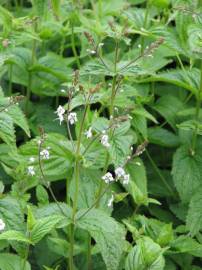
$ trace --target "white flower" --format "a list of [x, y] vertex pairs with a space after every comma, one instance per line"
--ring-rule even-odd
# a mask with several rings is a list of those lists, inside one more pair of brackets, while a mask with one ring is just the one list
[[110, 147], [109, 141], [107, 140], [109, 140], [109, 136], [105, 134], [106, 135], [102, 135], [101, 140], [101, 144], [104, 146], [108, 148], [109, 147]]
[[34, 166], [28, 166], [28, 175], [34, 176], [35, 174]]
[[135, 162], [135, 163], [137, 166], [141, 166], [141, 163], [139, 162]]
[[78, 115], [74, 112], [70, 113], [68, 116], [68, 120], [72, 126], [75, 122], [77, 122], [78, 121], [77, 116]]
[[87, 53], [92, 54], [92, 55], [96, 54], [96, 51], [94, 50], [87, 49], [87, 51], [86, 49]]
[[108, 183], [107, 184], [114, 181], [114, 179], [111, 173], [109, 172], [108, 172], [103, 176], [102, 175], [102, 179], [106, 182], [104, 183]]
[[92, 127], [91, 127], [85, 132], [85, 136], [89, 139], [90, 137], [91, 139], [93, 135], [92, 134]]
[[99, 42], [98, 47], [103, 47], [104, 45], [104, 43], [100, 43]]
[[125, 173], [124, 169], [120, 167], [119, 167], [115, 169], [115, 174], [118, 179], [122, 177], [124, 177]]
[[113, 193], [107, 204], [108, 207], [112, 207], [113, 205], [114, 197]]
[[64, 119], [64, 116], [65, 110], [60, 104], [55, 113], [57, 114], [58, 118], [56, 119], [59, 119], [60, 123], [61, 124]]
[[32, 163], [36, 160], [35, 159], [34, 157], [30, 157], [29, 160], [30, 163]]
[[49, 159], [50, 158], [50, 154], [48, 150], [46, 149], [42, 150], [40, 153], [40, 157], [41, 155], [42, 159]]
[[3, 220], [1, 218], [0, 221], [0, 231], [3, 231], [5, 228], [5, 224]]
[[130, 176], [129, 174], [125, 174], [123, 177], [123, 184], [125, 185], [129, 184]]

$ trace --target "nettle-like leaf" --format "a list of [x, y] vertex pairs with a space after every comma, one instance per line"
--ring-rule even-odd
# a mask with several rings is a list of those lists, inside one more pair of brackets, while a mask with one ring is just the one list
[[172, 172], [174, 183], [178, 191], [182, 201], [185, 202], [189, 202], [191, 198], [191, 197], [194, 193], [199, 188], [201, 184], [202, 170], [202, 165], [201, 148], [200, 144], [196, 149], [196, 153], [193, 155], [191, 155], [189, 147], [185, 145], [186, 146], [181, 146], [176, 152], [174, 155]]
[[[0, 269], [3, 270], [21, 270], [23, 269], [24, 259], [19, 257], [19, 256], [12, 254], [4, 253], [0, 253]], [[30, 264], [27, 261], [25, 264], [24, 270], [31, 270]]]
[[165, 95], [163, 96], [157, 100], [157, 101], [153, 106], [154, 110], [156, 110], [159, 114], [163, 116], [173, 129], [176, 130], [177, 117], [177, 113], [183, 108], [183, 104], [181, 100], [171, 95]]
[[194, 94], [196, 94], [198, 90], [200, 81], [200, 70], [196, 68], [192, 68], [191, 70], [189, 69], [184, 70], [176, 69], [171, 70], [166, 72], [164, 71], [152, 76], [149, 78], [144, 80], [144, 82], [155, 81], [159, 81], [171, 83], [183, 88], [184, 88], [190, 91]]
[[182, 235], [178, 237], [174, 241], [170, 243], [171, 248], [171, 252], [174, 253], [187, 253], [197, 257], [202, 257], [202, 245], [194, 239], [186, 235]]
[[196, 235], [202, 228], [202, 211], [201, 207], [202, 199], [202, 187], [201, 187], [197, 189], [197, 190], [193, 195], [191, 199], [188, 211], [187, 220], [186, 219], [187, 226], [192, 236]]
[[11, 197], [5, 197], [0, 199], [0, 218], [4, 221], [6, 225], [6, 229], [11, 230], [13, 230], [24, 231], [25, 227], [24, 220], [24, 215], [21, 208], [19, 201]]
[[170, 148], [179, 146], [179, 140], [178, 136], [171, 132], [166, 129], [159, 127], [152, 127], [148, 129], [148, 139], [150, 143], [156, 144], [164, 147], [168, 147]]
[[30, 233], [30, 240], [35, 244], [38, 242], [46, 235], [52, 230], [56, 227], [57, 224], [63, 220], [63, 217], [61, 216], [53, 215], [51, 216], [42, 218], [36, 221], [36, 222], [33, 227], [33, 228]]
[[[98, 190], [102, 181], [102, 172], [96, 169], [97, 170], [90, 168], [81, 168], [80, 173], [79, 193], [78, 202], [78, 207], [79, 209], [91, 207], [95, 202], [96, 200], [97, 189]], [[101, 198], [100, 202], [99, 207], [100, 208], [108, 212], [111, 212], [111, 208], [107, 207], [107, 203], [109, 199], [111, 196], [111, 192], [109, 191]], [[70, 187], [70, 194], [73, 200], [74, 197], [75, 189], [75, 182], [73, 177]]]
[[[67, 177], [68, 170], [71, 169], [73, 158], [71, 143], [62, 135], [54, 133], [48, 133], [47, 137], [43, 146], [43, 149], [50, 147], [49, 151], [50, 153], [50, 158], [47, 160], [43, 160], [43, 169], [45, 177], [48, 181], [55, 181]], [[30, 157], [34, 157], [35, 161], [34, 165], [35, 165], [39, 175], [40, 175], [38, 157], [38, 143], [39, 137], [36, 139], [34, 139], [28, 142], [24, 145], [20, 147], [20, 154], [24, 157], [25, 161], [28, 161]]]
[[20, 242], [31, 243], [31, 241], [22, 233], [18, 231], [10, 230], [5, 232], [4, 232], [0, 234], [0, 240], [15, 241]]
[[125, 233], [123, 227], [119, 223], [102, 211], [97, 209], [93, 209], [84, 216], [79, 219], [86, 210], [80, 210], [77, 214], [77, 226], [82, 229], [87, 230], [92, 237], [96, 242], [98, 248], [102, 256], [108, 270], [117, 270], [120, 262], [121, 256], [123, 252], [125, 243]]
[[141, 159], [139, 158], [135, 158], [133, 161], [128, 163], [126, 167], [127, 169], [127, 171], [130, 175], [130, 181], [128, 185], [127, 184], [126, 189], [128, 192], [133, 198], [133, 199], [137, 205], [146, 205], [148, 204], [147, 185], [147, 180], [146, 171], [143, 163]]
[[143, 270], [147, 269], [154, 270], [163, 270], [165, 266], [165, 261], [163, 255], [163, 249], [150, 238], [148, 237], [143, 237], [138, 240], [136, 245], [130, 252], [126, 260], [125, 270]]

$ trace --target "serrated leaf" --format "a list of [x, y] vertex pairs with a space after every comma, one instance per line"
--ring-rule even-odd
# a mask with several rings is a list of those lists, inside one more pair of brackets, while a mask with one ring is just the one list
[[190, 202], [188, 212], [186, 221], [186, 225], [189, 230], [191, 235], [193, 236], [197, 234], [202, 228], [202, 211], [201, 207], [202, 199], [202, 188], [200, 187], [193, 195]]
[[163, 251], [160, 246], [153, 241], [153, 240], [148, 237], [142, 237], [137, 241], [137, 245], [131, 250], [126, 260], [125, 270], [143, 270], [147, 269], [154, 270], [163, 270], [165, 265], [165, 261], [163, 255], [162, 256]]
[[[1, 253], [0, 256], [0, 269], [3, 270], [22, 270], [23, 265], [24, 261], [24, 259], [19, 257], [19, 256], [12, 254], [5, 253]], [[27, 262], [26, 262], [24, 270], [31, 270], [30, 264]]]
[[33, 227], [33, 228], [30, 233], [30, 237], [31, 241], [35, 244], [39, 242], [42, 238], [55, 228], [57, 224], [61, 221], [62, 221], [63, 217], [54, 215], [51, 216], [42, 218], [36, 221], [36, 222]]
[[108, 270], [117, 270], [118, 268], [122, 253], [123, 253], [123, 248], [124, 244], [125, 234], [123, 227], [119, 223], [109, 216], [102, 211], [97, 209], [93, 209], [80, 219], [79, 218], [87, 210], [82, 210], [77, 213], [77, 219], [78, 219], [77, 224], [79, 228], [83, 229], [88, 231], [93, 238], [94, 238]]
[[202, 160], [201, 156], [200, 147], [197, 147], [195, 155], [191, 155], [190, 150], [188, 146], [181, 146], [176, 152], [174, 155], [172, 172], [174, 183], [178, 191], [182, 201], [185, 202], [189, 202], [193, 193], [198, 189], [201, 184], [202, 170]]
[[31, 241], [22, 233], [18, 231], [10, 230], [5, 232], [4, 232], [0, 234], [0, 240], [15, 241], [27, 243], [31, 243]]

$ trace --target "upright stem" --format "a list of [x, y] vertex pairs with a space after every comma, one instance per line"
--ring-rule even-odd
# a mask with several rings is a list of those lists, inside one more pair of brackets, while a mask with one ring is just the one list
[[91, 97], [88, 97], [85, 107], [83, 116], [79, 132], [77, 144], [75, 156], [75, 165], [74, 169], [75, 183], [75, 189], [73, 203], [72, 219], [72, 223], [70, 229], [70, 242], [69, 261], [69, 270], [73, 270], [74, 268], [73, 258], [74, 254], [74, 243], [75, 223], [75, 217], [77, 209], [78, 200], [79, 190], [79, 175], [80, 157], [80, 153], [81, 139], [85, 121], [86, 116], [89, 104], [88, 105], [89, 99]]
[[[149, 0], [146, 5], [145, 17], [144, 18], [143, 28], [146, 28], [147, 24], [147, 22], [149, 11], [149, 2], [148, 4]], [[143, 54], [144, 50], [144, 36], [142, 36], [141, 39], [141, 54]]]
[[[28, 78], [28, 82], [26, 98], [25, 109], [26, 116], [28, 114], [29, 106], [29, 102], [31, 94], [32, 82], [32, 71], [29, 71]], [[31, 61], [31, 65], [32, 67], [35, 61], [36, 53], [36, 46], [37, 42], [35, 38], [33, 41], [32, 52]], [[36, 33], [37, 27], [37, 22], [35, 19], [34, 24], [34, 29]]]
[[9, 90], [8, 93], [9, 91], [9, 96], [13, 95], [12, 94], [12, 77], [13, 65], [11, 64], [9, 64], [9, 71], [8, 69], [9, 73]]
[[74, 30], [74, 26], [72, 22], [72, 24], [71, 31], [72, 29], [71, 38], [71, 44], [73, 53], [76, 60], [77, 66], [79, 69], [80, 67], [80, 63], [78, 55], [76, 49], [75, 43]]
[[196, 126], [193, 134], [192, 143], [192, 153], [194, 156], [195, 152], [197, 138], [198, 128], [198, 124], [200, 116], [200, 110], [202, 101], [201, 100], [202, 96], [201, 98], [202, 92], [202, 59], [201, 62], [201, 71], [200, 84], [199, 89], [196, 95], [196, 107], [195, 116]]

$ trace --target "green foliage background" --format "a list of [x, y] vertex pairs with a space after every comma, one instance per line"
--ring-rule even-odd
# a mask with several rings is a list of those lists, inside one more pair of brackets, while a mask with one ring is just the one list
[[[0, 218], [5, 222], [5, 230], [0, 233], [0, 270], [94, 270], [198, 270], [202, 269], [202, 113], [201, 105], [202, 95], [202, 0], [197, 0], [59, 0], [0, 0], [0, 78], [1, 82], [0, 99]], [[107, 186], [101, 178], [108, 171], [114, 175], [114, 169], [121, 166], [130, 174], [129, 184], [114, 182]], [[65, 121], [60, 125], [55, 112], [59, 105], [77, 113], [78, 121], [68, 132]], [[110, 147], [106, 148], [99, 142], [103, 129], [109, 130]], [[49, 149], [50, 158], [41, 162], [39, 148]], [[83, 132], [92, 127], [93, 136], [91, 146]], [[30, 165], [34, 166], [35, 175], [30, 176], [27, 170]], [[114, 199], [113, 207], [106, 206], [113, 193]], [[86, 97], [89, 92], [91, 96], [87, 103]], [[30, 157], [35, 160], [30, 164]]]

